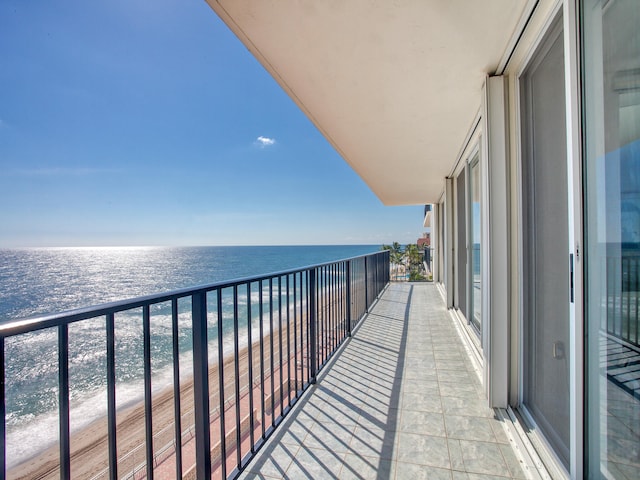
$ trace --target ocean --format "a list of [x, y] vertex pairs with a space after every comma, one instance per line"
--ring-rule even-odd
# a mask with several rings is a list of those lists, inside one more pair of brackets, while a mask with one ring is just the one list
[[[135, 297], [238, 278], [254, 276], [328, 262], [379, 251], [380, 246], [350, 245], [346, 246], [253, 246], [231, 247], [131, 247], [41, 248], [0, 250], [0, 323]], [[50, 329], [38, 333], [7, 339], [5, 348], [6, 362], [7, 460], [10, 467], [20, 463], [57, 441], [57, 333]], [[71, 428], [74, 432], [106, 414], [106, 397], [104, 390], [106, 374], [104, 319], [96, 319], [72, 325], [70, 331]], [[117, 401], [119, 409], [142, 399], [142, 326], [136, 311], [116, 318], [116, 359]], [[156, 391], [171, 382], [171, 352], [170, 311], [165, 304], [152, 311], [153, 380]], [[180, 328], [180, 340], [185, 375], [189, 373], [190, 330]], [[181, 305], [180, 325], [189, 326], [189, 305]]]

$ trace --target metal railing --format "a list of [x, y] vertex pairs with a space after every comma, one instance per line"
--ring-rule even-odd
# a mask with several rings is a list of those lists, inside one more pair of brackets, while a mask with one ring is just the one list
[[[7, 478], [7, 441], [6, 374], [14, 358], [6, 353], [6, 346], [16, 339], [49, 332], [57, 349], [57, 370], [59, 462], [55, 469], [62, 480], [76, 476], [76, 465], [92, 462], [101, 467], [93, 478], [153, 478], [155, 468], [171, 468], [177, 478], [236, 478], [308, 387], [315, 382], [317, 375], [389, 282], [389, 251], [299, 269], [168, 292], [0, 325], [0, 477]], [[70, 361], [75, 361], [69, 347], [71, 326], [98, 319], [103, 326], [98, 344], [106, 364], [103, 394], [107, 400], [104, 445], [91, 449], [90, 457], [75, 457], [86, 453], [72, 447], [70, 386]], [[142, 322], [142, 374], [143, 392], [137, 426], [131, 423], [135, 415], [119, 422], [121, 412], [116, 401], [119, 385], [116, 358], [120, 352], [117, 341], [121, 327], [133, 321]], [[171, 319], [169, 368], [173, 381], [162, 391], [171, 397], [169, 408], [158, 400], [158, 385], [152, 385], [157, 373], [152, 368], [158, 340], [153, 333], [154, 318], [161, 310]], [[124, 429], [141, 431], [139, 445], [123, 450]], [[185, 350], [180, 335], [186, 328], [190, 342]], [[195, 442], [195, 453], [185, 447], [188, 442]], [[139, 451], [144, 451], [144, 458], [135, 460]], [[169, 411], [160, 415], [162, 405]], [[168, 428], [173, 433], [166, 438]]]
[[637, 254], [606, 257], [606, 314], [602, 316], [602, 323], [601, 328], [609, 334], [640, 348], [640, 256]]

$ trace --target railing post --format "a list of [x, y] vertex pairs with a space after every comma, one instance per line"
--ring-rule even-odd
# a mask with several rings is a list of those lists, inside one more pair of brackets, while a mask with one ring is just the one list
[[382, 290], [382, 280], [383, 276], [382, 267], [382, 257], [378, 254], [376, 259], [377, 267], [377, 295], [379, 295]]
[[0, 459], [0, 478], [5, 478], [6, 472], [6, 414], [5, 391], [5, 338], [0, 336], [0, 440], [1, 444]]
[[351, 261], [347, 259], [346, 266], [346, 270], [345, 274], [346, 280], [346, 313], [347, 335], [348, 337], [352, 337], [351, 318]]
[[390, 269], [390, 253], [388, 250], [385, 255], [385, 273], [386, 271], [385, 278], [385, 284], [389, 283], [390, 281], [390, 274], [391, 276]]
[[364, 256], [364, 272], [365, 294], [365, 312], [368, 312], [369, 308], [368, 289], [368, 256]]
[[251, 454], [255, 454], [254, 421], [254, 394], [253, 390], [254, 386], [253, 371], [253, 352], [252, 329], [253, 320], [251, 306], [252, 306], [251, 287], [251, 282], [248, 282], [246, 291], [247, 301], [247, 319], [248, 321], [247, 336], [248, 371], [249, 402], [250, 428], [249, 426], [250, 437], [250, 448]]
[[70, 439], [69, 384], [69, 356], [68, 323], [58, 326], [58, 347], [59, 369], [59, 432], [60, 454], [60, 479], [71, 479], [70, 466]]
[[153, 432], [152, 417], [152, 394], [151, 371], [151, 344], [150, 321], [150, 307], [148, 304], [143, 306], [143, 345], [144, 357], [143, 361], [144, 367], [144, 398], [145, 408], [146, 464], [146, 479], [153, 480], [154, 476], [153, 470], [154, 466]]
[[[241, 433], [240, 393], [240, 371], [239, 360], [240, 356], [239, 349], [239, 323], [238, 292], [238, 285], [233, 285], [233, 305], [234, 337], [234, 365], [235, 405], [236, 427], [236, 450], [237, 466], [239, 470], [241, 466]], [[248, 351], [252, 348], [250, 343], [248, 343]], [[247, 303], [250, 302], [248, 298]]]
[[[220, 455], [221, 479], [227, 479], [226, 454], [226, 436], [225, 413], [225, 398], [224, 361], [224, 342], [222, 296], [222, 289], [217, 289], [217, 315], [218, 359], [219, 416], [220, 434]], [[207, 424], [211, 421], [207, 418]], [[205, 478], [208, 480], [211, 476]]]
[[373, 280], [372, 278], [373, 293], [372, 298], [375, 299], [379, 293], [378, 288], [378, 269], [379, 267], [378, 256], [376, 253], [376, 255], [372, 257], [373, 263], [374, 261], [373, 270]]
[[180, 374], [179, 359], [180, 355], [179, 348], [179, 327], [178, 322], [179, 318], [178, 299], [174, 298], [172, 301], [172, 342], [173, 376], [174, 398], [174, 423], [175, 437], [176, 473], [176, 478], [182, 477], [182, 445], [181, 441], [182, 437], [181, 411], [180, 392]]
[[192, 327], [193, 349], [194, 395], [195, 424], [196, 436], [196, 475], [198, 479], [211, 479], [210, 417], [208, 371], [207, 305], [206, 304], [206, 292], [199, 292], [192, 295]]
[[107, 365], [107, 407], [109, 466], [109, 478], [112, 480], [118, 480], [117, 463], [117, 441], [116, 436], [117, 432], [116, 413], [116, 381], [115, 358], [115, 320], [114, 313], [108, 313], [106, 316], [106, 333]]
[[316, 268], [309, 269], [309, 296], [310, 316], [309, 320], [310, 324], [310, 371], [309, 375], [311, 384], [316, 384], [317, 362], [317, 324], [316, 326], [317, 318], [317, 308], [316, 304], [317, 300], [316, 279]]

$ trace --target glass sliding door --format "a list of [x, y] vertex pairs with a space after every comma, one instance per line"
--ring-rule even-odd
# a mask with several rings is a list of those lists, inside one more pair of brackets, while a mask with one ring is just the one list
[[530, 62], [521, 79], [523, 157], [522, 161], [523, 209], [523, 258], [524, 300], [523, 404], [527, 413], [544, 436], [561, 462], [568, 468], [570, 439], [569, 392], [569, 264], [568, 195], [564, 79], [564, 53], [561, 18], [549, 30]]
[[482, 295], [481, 272], [481, 216], [482, 212], [481, 203], [481, 177], [479, 155], [476, 155], [470, 163], [469, 200], [469, 218], [470, 226], [469, 237], [471, 248], [469, 253], [471, 266], [469, 276], [470, 311], [468, 319], [480, 335], [481, 329], [481, 299]]
[[586, 269], [585, 273], [586, 353], [586, 471], [589, 478], [640, 479], [640, 186], [640, 2], [636, 0], [584, 0], [581, 11], [583, 60], [584, 158]]
[[457, 293], [456, 298], [456, 305], [465, 317], [468, 319], [467, 304], [467, 256], [467, 230], [466, 225], [467, 221], [466, 214], [466, 194], [465, 171], [463, 168], [456, 180], [456, 209], [457, 219], [456, 226], [457, 230], [456, 261], [456, 273], [455, 271]]
[[444, 258], [446, 246], [444, 242], [444, 203], [438, 203], [438, 281], [443, 284], [445, 280], [444, 269]]

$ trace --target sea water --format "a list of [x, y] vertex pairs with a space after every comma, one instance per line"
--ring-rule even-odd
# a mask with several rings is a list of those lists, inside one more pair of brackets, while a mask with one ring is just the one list
[[[347, 258], [377, 251], [379, 246], [349, 246], [153, 247], [52, 248], [0, 250], [0, 323], [119, 300], [233, 279], [254, 276]], [[57, 329], [48, 329], [40, 332], [7, 339], [5, 347], [7, 445], [8, 466], [16, 465], [58, 440], [58, 370]], [[72, 430], [78, 430], [106, 414], [106, 375], [105, 318], [73, 323], [69, 329], [69, 363]], [[116, 316], [116, 359], [117, 405], [121, 408], [139, 401], [143, 395], [143, 358], [141, 313], [139, 309]], [[172, 352], [171, 305], [167, 303], [151, 306], [151, 329], [153, 384], [156, 391], [172, 382]], [[179, 304], [179, 340], [181, 356], [181, 375], [183, 379], [190, 374], [189, 351], [191, 347], [190, 302], [181, 300]], [[256, 301], [257, 291], [252, 291], [251, 300], [240, 294], [240, 308], [245, 309], [248, 302]], [[227, 292], [222, 299], [225, 310], [233, 303]], [[215, 327], [210, 334], [210, 340], [217, 342]], [[230, 338], [223, 338], [225, 344], [231, 349]]]

